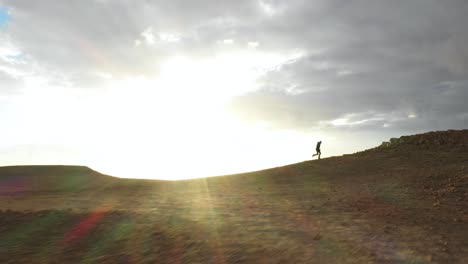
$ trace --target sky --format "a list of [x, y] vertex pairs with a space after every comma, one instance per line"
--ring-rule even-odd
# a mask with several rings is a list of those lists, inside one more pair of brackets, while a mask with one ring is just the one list
[[317, 141], [321, 140], [323, 157], [352, 153], [373, 147], [390, 138], [429, 131], [468, 128], [468, 0], [373, 0], [238, 0], [232, 1], [210, 0], [140, 0], [0, 0], [0, 165], [55, 164], [71, 164], [86, 165], [103, 173], [132, 178], [180, 179], [243, 172], [310, 160]]
[[5, 8], [0, 7], [0, 26], [5, 26], [9, 19], [8, 9], [7, 11]]

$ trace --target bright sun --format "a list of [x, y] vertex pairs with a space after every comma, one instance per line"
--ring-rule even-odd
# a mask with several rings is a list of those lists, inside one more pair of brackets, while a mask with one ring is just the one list
[[[310, 154], [311, 147], [304, 147], [304, 142], [311, 143], [311, 136], [290, 131], [273, 130], [266, 123], [256, 124], [244, 122], [227, 109], [226, 105], [234, 97], [258, 88], [257, 80], [267, 71], [299, 56], [297, 52], [285, 55], [265, 54], [250, 49], [245, 51], [220, 55], [209, 59], [195, 59], [184, 56], [179, 56], [168, 59], [158, 73], [151, 77], [114, 78], [108, 74], [102, 73], [109, 82], [105, 87], [82, 94], [61, 93], [62, 88], [48, 91], [55, 96], [53, 100], [45, 90], [31, 96], [31, 100], [25, 100], [24, 104], [38, 110], [30, 118], [38, 121], [37, 127], [49, 127], [41, 133], [40, 128], [35, 134], [41, 141], [61, 145], [72, 141], [77, 153], [75, 163], [86, 164], [104, 173], [122, 177], [137, 178], [179, 179], [236, 173], [275, 166], [303, 160]], [[54, 116], [49, 122], [44, 121], [43, 116]]]
[[[143, 78], [120, 80], [112, 85], [104, 97], [111, 99], [107, 106], [112, 113], [107, 114], [114, 119], [106, 120], [109, 131], [106, 142], [110, 145], [117, 143], [118, 149], [109, 145], [106, 149], [116, 149], [110, 153], [95, 150], [96, 156], [93, 160], [97, 168], [118, 176], [146, 178], [179, 179], [227, 174], [269, 167], [274, 165], [297, 161], [302, 153], [293, 148], [303, 144], [306, 135], [300, 135], [296, 132], [282, 131], [273, 131], [265, 124], [254, 125], [246, 123], [232, 115], [226, 108], [226, 103], [235, 96], [255, 90], [257, 85], [256, 80], [270, 67], [274, 67], [297, 57], [297, 53], [285, 56], [258, 53], [251, 51], [221, 55], [211, 59], [196, 60], [182, 56], [173, 57], [166, 62], [158, 75], [151, 79]], [[291, 154], [288, 159], [279, 153], [290, 150]]]

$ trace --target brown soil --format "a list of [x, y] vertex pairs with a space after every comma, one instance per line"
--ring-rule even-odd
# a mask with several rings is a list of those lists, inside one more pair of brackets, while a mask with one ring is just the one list
[[0, 167], [0, 263], [461, 263], [468, 263], [468, 130], [430, 133], [394, 139], [377, 148], [350, 155], [306, 162], [257, 172], [227, 176], [174, 182], [118, 179], [102, 175], [85, 167]]

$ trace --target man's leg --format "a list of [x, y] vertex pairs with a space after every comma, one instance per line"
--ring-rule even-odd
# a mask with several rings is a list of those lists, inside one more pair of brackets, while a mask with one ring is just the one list
[[318, 155], [318, 159], [322, 158], [321, 157], [321, 152], [319, 150]]

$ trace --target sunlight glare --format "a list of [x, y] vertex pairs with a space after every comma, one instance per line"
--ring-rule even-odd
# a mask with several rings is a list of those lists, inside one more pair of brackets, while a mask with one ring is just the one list
[[96, 166], [118, 176], [144, 178], [179, 179], [227, 174], [259, 169], [295, 161], [301, 158], [293, 154], [286, 160], [280, 151], [293, 151], [292, 146], [297, 146], [304, 137], [279, 131], [271, 131], [266, 127], [252, 127], [238, 119], [226, 110], [226, 105], [233, 97], [258, 89], [256, 80], [270, 68], [279, 65], [299, 56], [297, 52], [288, 55], [266, 54], [248, 50], [238, 52], [226, 53], [213, 58], [201, 59], [178, 56], [168, 59], [157, 76], [150, 78], [145, 77], [123, 80], [113, 84], [104, 97], [113, 99], [107, 101], [108, 114], [107, 125], [114, 131], [106, 135], [107, 149], [115, 149], [111, 145], [117, 142], [118, 150], [110, 153], [103, 153], [95, 157]]
[[[266, 123], [254, 125], [239, 119], [225, 107], [235, 97], [258, 89], [257, 79], [270, 70], [297, 57], [297, 51], [287, 55], [267, 54], [248, 49], [248, 50], [221, 54], [212, 58], [196, 59], [181, 55], [168, 59], [158, 73], [153, 76], [140, 76], [117, 78], [109, 75], [101, 76], [108, 82], [100, 90], [72, 93], [70, 89], [43, 88], [39, 94], [32, 89], [26, 92], [23, 100], [27, 110], [24, 119], [32, 121], [23, 127], [25, 132], [36, 128], [35, 138], [25, 138], [31, 142], [39, 141], [45, 144], [65, 144], [71, 137], [75, 148], [81, 154], [75, 159], [70, 159], [70, 163], [87, 165], [106, 174], [131, 178], [179, 179], [237, 173], [281, 165], [305, 159], [306, 152], [297, 151], [303, 146], [307, 136], [299, 133], [271, 129]], [[284, 155], [285, 151], [292, 155]]]

